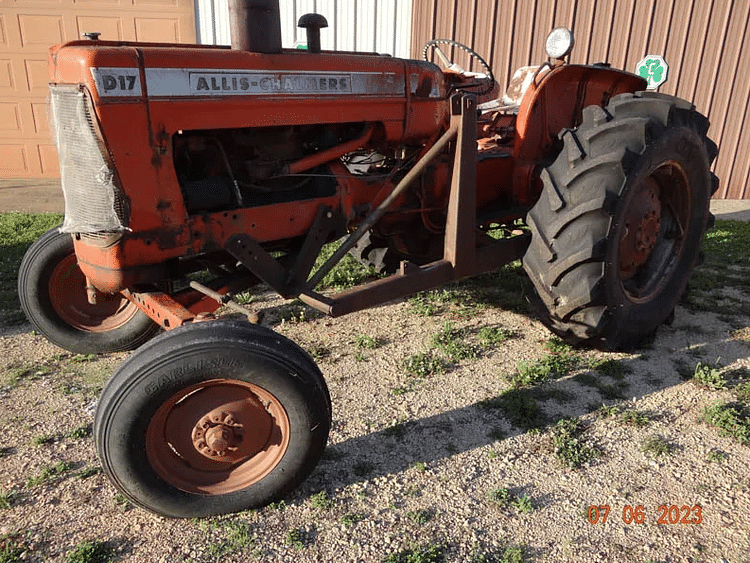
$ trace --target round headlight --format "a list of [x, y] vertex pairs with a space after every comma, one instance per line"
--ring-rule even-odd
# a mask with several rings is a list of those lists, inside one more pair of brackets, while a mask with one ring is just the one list
[[550, 58], [557, 59], [561, 59], [568, 55], [572, 50], [575, 43], [574, 37], [572, 31], [564, 27], [560, 27], [553, 30], [549, 35], [546, 41], [546, 51]]

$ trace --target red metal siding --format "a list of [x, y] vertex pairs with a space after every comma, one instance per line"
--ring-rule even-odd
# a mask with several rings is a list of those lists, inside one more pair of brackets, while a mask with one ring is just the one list
[[[669, 63], [669, 79], [660, 90], [692, 101], [711, 121], [710, 135], [721, 148], [714, 168], [721, 181], [716, 197], [727, 199], [750, 199], [750, 131], [742, 126], [750, 116], [750, 81], [745, 79], [743, 70], [750, 66], [750, 3], [730, 0], [413, 0], [412, 56], [421, 57], [422, 45], [431, 38], [452, 38], [473, 48], [488, 61], [501, 85], [506, 85], [516, 68], [545, 61], [544, 43], [547, 33], [555, 27], [566, 26], [574, 31], [577, 43], [570, 60], [574, 63], [610, 62], [613, 66], [633, 71], [638, 61], [648, 54], [662, 54]], [[467, 68], [468, 58], [460, 51], [453, 55], [458, 63]]]

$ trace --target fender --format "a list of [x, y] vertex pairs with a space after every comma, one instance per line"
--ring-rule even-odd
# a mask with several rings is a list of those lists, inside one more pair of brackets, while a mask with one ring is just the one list
[[592, 105], [606, 106], [611, 98], [618, 94], [645, 90], [648, 84], [643, 78], [631, 73], [599, 65], [562, 65], [546, 71], [542, 68], [525, 93], [518, 111], [514, 149], [515, 166], [513, 188], [515, 199], [522, 205], [533, 205], [541, 192], [541, 183], [539, 176], [542, 167], [550, 164], [557, 155], [561, 146], [559, 132], [580, 126], [583, 108]]

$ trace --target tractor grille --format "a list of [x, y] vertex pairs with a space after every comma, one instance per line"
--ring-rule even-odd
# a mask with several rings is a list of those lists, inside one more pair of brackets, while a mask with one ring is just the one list
[[114, 166], [97, 134], [97, 130], [85, 92], [81, 88], [51, 85], [50, 119], [59, 155], [62, 187], [65, 201], [65, 216], [62, 231], [72, 233], [116, 232], [125, 230], [127, 226], [127, 200], [115, 182]]

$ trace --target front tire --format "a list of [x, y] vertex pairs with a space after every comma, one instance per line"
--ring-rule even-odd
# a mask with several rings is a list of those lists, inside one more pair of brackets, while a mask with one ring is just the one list
[[585, 109], [580, 127], [562, 133], [563, 147], [555, 162], [542, 172], [543, 192], [527, 218], [533, 239], [522, 261], [535, 289], [535, 297], [542, 320], [554, 332], [570, 342], [591, 344], [606, 349], [630, 349], [655, 332], [672, 314], [697, 263], [702, 238], [712, 219], [708, 203], [719, 182], [709, 169], [717, 152], [715, 144], [706, 137], [709, 122], [686, 101], [662, 94], [641, 92], [616, 96], [605, 109], [594, 105]]
[[126, 360], [104, 387], [95, 415], [94, 438], [102, 466], [114, 485], [134, 504], [162, 515], [172, 517], [202, 517], [262, 506], [284, 496], [302, 482], [316, 465], [326, 444], [331, 422], [331, 404], [327, 388], [318, 367], [301, 348], [271, 330], [246, 323], [227, 321], [213, 321], [181, 327], [157, 337]]
[[18, 290], [21, 307], [32, 326], [54, 344], [69, 351], [82, 354], [115, 352], [133, 349], [150, 339], [161, 328], [135, 305], [119, 294], [108, 294], [98, 293], [99, 302], [93, 305], [88, 302], [86, 287], [86, 278], [78, 266], [71, 235], [54, 228], [50, 230], [31, 245], [25, 254], [19, 267]]

